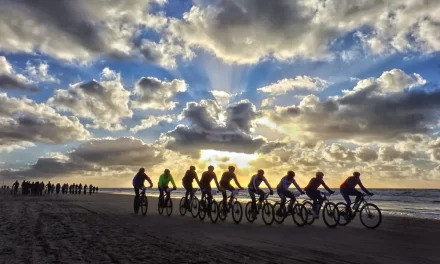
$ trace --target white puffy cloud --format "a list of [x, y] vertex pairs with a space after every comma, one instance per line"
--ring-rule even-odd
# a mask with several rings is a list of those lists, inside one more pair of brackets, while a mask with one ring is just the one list
[[[440, 42], [438, 38], [440, 3], [434, 0], [428, 1], [405, 0], [397, 1], [392, 0], [370, 1], [359, 0], [327, 1], [314, 0], [310, 1], [299, 1], [281, 0], [277, 1], [255, 0], [244, 0], [240, 1], [220, 1], [206, 5], [195, 5], [180, 19], [171, 19], [167, 31], [169, 35], [181, 41], [183, 45], [196, 49], [200, 48], [211, 52], [226, 62], [245, 64], [254, 64], [271, 56], [285, 62], [296, 58], [317, 59], [328, 59], [335, 55], [329, 49], [334, 40], [357, 31], [354, 37], [359, 39], [360, 44], [356, 40], [353, 45], [360, 45], [364, 52], [377, 54], [389, 54], [395, 52], [417, 51], [422, 52], [435, 52], [440, 50]], [[348, 59], [358, 58], [363, 52], [353, 47], [351, 54], [342, 54], [343, 58]]]
[[136, 98], [132, 103], [132, 107], [136, 109], [151, 109], [166, 110], [170, 110], [176, 108], [177, 102], [171, 100], [177, 93], [181, 93], [187, 91], [187, 85], [184, 80], [175, 79], [170, 82], [160, 80], [156, 78], [152, 77], [144, 77], [136, 82], [134, 91]]
[[26, 70], [25, 70], [28, 76], [32, 81], [37, 82], [50, 82], [59, 83], [60, 81], [59, 79], [49, 73], [49, 65], [45, 62], [40, 62], [39, 65], [33, 65], [29, 60], [26, 64]]
[[167, 1], [161, 0], [134, 0], [108, 1], [104, 0], [90, 1], [86, 0], [72, 1], [68, 0], [48, 1], [39, 0], [29, 1], [18, 1], [0, 0], [0, 34], [3, 40], [0, 44], [0, 50], [9, 53], [41, 53], [58, 59], [70, 61], [90, 61], [105, 55], [118, 58], [131, 56], [138, 53], [137, 49], [133, 41], [141, 29], [149, 29], [158, 30], [166, 24], [167, 19], [160, 13], [153, 14], [150, 12], [152, 3], [162, 5]]
[[120, 74], [105, 68], [101, 74], [101, 79], [99, 82], [95, 80], [87, 83], [79, 83], [73, 84], [66, 90], [56, 90], [53, 97], [48, 100], [48, 103], [55, 106], [59, 110], [74, 113], [76, 116], [93, 120], [94, 125], [91, 128], [102, 128], [113, 131], [125, 129], [121, 124], [121, 120], [125, 118], [131, 118], [133, 114], [132, 110], [128, 106], [130, 94], [123, 86], [121, 82]]
[[261, 108], [266, 108], [272, 106], [274, 104], [275, 98], [266, 98], [262, 100], [261, 103]]
[[38, 87], [34, 85], [31, 81], [22, 74], [16, 73], [12, 66], [4, 56], [0, 56], [0, 89], [5, 90], [16, 90], [36, 92], [38, 91]]
[[231, 98], [237, 94], [231, 94], [224, 91], [218, 90], [212, 90], [211, 93], [219, 104], [221, 105], [225, 105], [229, 104]]
[[11, 98], [0, 92], [0, 143], [4, 149], [19, 148], [30, 146], [34, 142], [53, 144], [59, 144], [72, 141], [82, 141], [90, 138], [90, 133], [87, 131], [76, 117], [70, 117], [62, 116], [49, 106], [43, 103], [38, 104], [29, 99], [23, 98], [24, 99]]
[[130, 129], [130, 131], [136, 133], [142, 130], [143, 130], [156, 126], [161, 123], [164, 122], [169, 123], [173, 122], [173, 117], [169, 115], [164, 115], [166, 116], [149, 116], [147, 119], [141, 120], [141, 123]]
[[296, 91], [320, 91], [326, 88], [330, 83], [320, 78], [315, 77], [303, 76], [298, 76], [292, 79], [283, 79], [273, 84], [263, 87], [256, 90], [264, 93], [268, 93], [271, 95], [276, 96], [283, 95], [289, 92]]

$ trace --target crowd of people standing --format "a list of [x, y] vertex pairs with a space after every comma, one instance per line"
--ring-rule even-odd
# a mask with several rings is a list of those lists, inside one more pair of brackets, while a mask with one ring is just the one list
[[66, 183], [62, 184], [58, 183], [55, 185], [49, 181], [46, 185], [43, 181], [39, 182], [40, 181], [32, 182], [23, 180], [21, 184], [17, 181], [12, 184], [12, 187], [4, 185], [0, 188], [3, 192], [11, 190], [11, 194], [18, 194], [20, 186], [21, 188], [21, 194], [24, 195], [41, 196], [44, 194], [50, 195], [55, 193], [58, 194], [61, 192], [63, 194], [87, 194], [87, 191], [90, 195], [93, 193], [98, 192], [99, 189], [98, 186], [94, 186], [91, 184], [87, 185], [77, 184], [70, 184]]

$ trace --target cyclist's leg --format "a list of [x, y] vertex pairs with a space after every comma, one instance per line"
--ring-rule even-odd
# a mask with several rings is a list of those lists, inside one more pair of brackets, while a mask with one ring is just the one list
[[257, 194], [259, 194], [259, 205], [261, 205], [263, 203], [265, 194], [263, 190], [259, 188], [257, 190]]
[[[229, 191], [234, 192], [235, 190], [235, 188], [229, 184], [228, 188], [226, 189]], [[229, 202], [229, 204], [232, 205], [234, 197], [233, 193], [232, 192]]]
[[306, 191], [307, 196], [313, 201], [312, 206], [313, 211], [317, 212], [316, 211], [317, 203], [318, 198], [317, 197], [316, 192], [320, 192], [319, 191], [309, 190], [310, 191]]
[[277, 189], [277, 193], [278, 195], [281, 199], [281, 208], [284, 208], [285, 207], [286, 199], [285, 194], [284, 196], [284, 191], [279, 189]]
[[211, 192], [211, 189], [210, 189], [208, 190], [207, 191], [208, 208], [208, 213], [210, 216], [211, 211], [211, 207], [213, 198], [213, 196]]
[[318, 204], [317, 205], [317, 209], [316, 207], [317, 213], [320, 209], [320, 208], [324, 201], [324, 198], [322, 196], [320, 191], [318, 190], [316, 190], [316, 195]]
[[348, 208], [351, 206], [351, 200], [349, 196], [349, 193], [347, 189], [340, 189], [340, 192], [346, 203]]
[[159, 202], [162, 207], [163, 205], [164, 199], [163, 201], [164, 195], [164, 188], [160, 187], [158, 188], [160, 193], [159, 196]]
[[291, 199], [289, 204], [288, 206], [288, 210], [286, 211], [290, 212], [291, 212], [291, 211], [296, 200], [295, 196], [292, 192], [288, 191], [285, 191], [284, 195], [289, 198]]
[[252, 201], [252, 210], [255, 211], [256, 209], [256, 202], [255, 193], [253, 189], [249, 188], [248, 191]]
[[225, 189], [222, 185], [220, 190], [222, 194], [223, 199], [222, 201], [224, 204], [226, 208], [227, 202], [227, 196], [226, 187]]
[[355, 189], [353, 191], [353, 195], [357, 196], [356, 197], [355, 199], [355, 203], [358, 207], [359, 205], [359, 203], [363, 196], [363, 194], [359, 191]]

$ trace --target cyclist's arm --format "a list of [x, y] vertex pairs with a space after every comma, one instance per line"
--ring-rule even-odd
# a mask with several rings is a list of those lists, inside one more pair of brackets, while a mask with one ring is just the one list
[[164, 177], [162, 174], [159, 178], [158, 185], [158, 187], [161, 187], [163, 185]]
[[194, 178], [196, 181], [198, 186], [200, 187], [200, 181], [199, 180], [196, 172], [194, 172], [195, 176]]
[[293, 180], [293, 184], [300, 193], [304, 193], [300, 186], [298, 185], [295, 179]]
[[220, 186], [216, 175], [214, 172], [214, 180], [218, 190], [219, 188], [220, 190]]
[[322, 184], [325, 189], [330, 193], [334, 193], [334, 191], [333, 191], [326, 185], [324, 181], [322, 181]]
[[235, 182], [236, 185], [241, 189], [243, 189], [239, 183], [236, 175], [234, 173], [234, 178], [233, 178]]
[[359, 181], [359, 185], [364, 192], [368, 194], [370, 194], [370, 192], [365, 188], [361, 182], [362, 181]]
[[264, 176], [263, 180], [266, 185], [269, 189], [270, 191], [274, 191], [273, 190], [266, 178]]
[[150, 185], [150, 188], [153, 187], [153, 184], [151, 179], [149, 179], [151, 178], [147, 176], [149, 175], [145, 175], [145, 179], [147, 180]]
[[172, 184], [174, 189], [176, 189], [176, 185], [173, 178], [171, 174], [170, 174], [169, 178], [170, 176], [170, 180]]

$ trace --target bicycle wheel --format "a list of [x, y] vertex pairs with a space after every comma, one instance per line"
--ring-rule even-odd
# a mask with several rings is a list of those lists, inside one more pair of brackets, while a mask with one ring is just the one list
[[297, 226], [302, 227], [307, 224], [307, 219], [308, 215], [306, 210], [303, 204], [295, 204], [292, 209], [292, 218], [294, 222]]
[[190, 205], [190, 209], [189, 209], [193, 218], [196, 218], [198, 216], [199, 212], [199, 202], [198, 198], [195, 197], [191, 200]]
[[286, 214], [286, 210], [284, 206], [282, 206], [280, 202], [276, 202], [273, 207], [274, 215], [274, 221], [279, 224], [282, 224], [284, 221]]
[[158, 205], [158, 211], [161, 216], [163, 213], [164, 208], [162, 206], [161, 208], [160, 202], [159, 200]]
[[243, 209], [241, 203], [237, 202], [234, 202], [232, 209], [232, 217], [235, 223], [238, 224], [241, 222], [243, 215]]
[[221, 221], [225, 221], [226, 217], [227, 219], [227, 213], [228, 215], [227, 208], [226, 210], [224, 202], [220, 202], [219, 205], [219, 217]]
[[134, 213], [137, 214], [138, 214], [139, 209], [139, 205], [138, 200], [136, 195], [134, 198], [134, 206], [133, 204], [134, 208]]
[[172, 199], [170, 197], [168, 200], [167, 198], [166, 206], [166, 210], [167, 216], [171, 216], [172, 215], [173, 207]]
[[350, 211], [347, 212], [347, 207], [346, 203], [340, 202], [336, 204], [336, 209], [337, 209], [340, 216], [338, 225], [345, 226], [347, 225], [351, 222]]
[[263, 222], [267, 225], [271, 225], [274, 221], [274, 210], [273, 206], [269, 203], [265, 202], [262, 208], [262, 216]]
[[179, 212], [181, 216], [184, 216], [186, 214], [187, 210], [186, 203], [185, 205], [186, 201], [186, 198], [184, 197], [182, 197], [179, 204]]
[[339, 223], [340, 217], [338, 209], [337, 209], [335, 204], [331, 202], [328, 202], [324, 207], [322, 212], [323, 216], [324, 223], [329, 227], [331, 228], [335, 228]]
[[206, 215], [206, 209], [205, 209], [207, 205], [207, 201], [204, 199], [202, 200], [201, 200], [199, 205], [198, 212], [199, 219], [202, 221], [205, 219]]
[[[381, 210], [374, 204], [370, 203], [368, 203], [361, 209], [360, 214], [360, 218], [361, 222], [366, 228], [370, 229], [374, 229], [378, 227], [381, 224], [382, 218]], [[368, 222], [370, 221], [371, 223]]]
[[148, 209], [148, 200], [146, 196], [142, 196], [141, 199], [140, 205], [141, 209], [141, 212], [144, 217], [147, 213]]
[[312, 225], [315, 219], [312, 212], [313, 212], [313, 206], [312, 202], [306, 200], [306, 201], [303, 202], [304, 208], [306, 209], [307, 215], [307, 223], [308, 225]]
[[211, 206], [210, 214], [210, 218], [212, 223], [216, 223], [219, 217], [219, 207], [217, 202], [216, 201], [212, 201]]
[[248, 202], [245, 207], [245, 216], [247, 220], [249, 223], [253, 223], [255, 220], [253, 216], [252, 203], [253, 202]]

